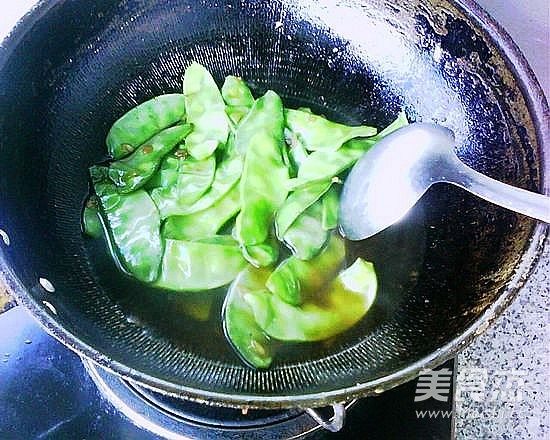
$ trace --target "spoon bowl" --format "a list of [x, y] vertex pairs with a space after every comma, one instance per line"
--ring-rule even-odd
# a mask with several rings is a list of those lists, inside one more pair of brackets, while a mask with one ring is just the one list
[[548, 223], [550, 222], [550, 198], [502, 183], [477, 172], [460, 161], [454, 152], [455, 138], [452, 131], [437, 124], [423, 123], [412, 123], [385, 137], [377, 143], [359, 160], [350, 173], [345, 182], [340, 205], [340, 225], [342, 233], [350, 240], [363, 240], [376, 234], [402, 219], [432, 185], [441, 182], [447, 182], [463, 188], [487, 200], [504, 207]]

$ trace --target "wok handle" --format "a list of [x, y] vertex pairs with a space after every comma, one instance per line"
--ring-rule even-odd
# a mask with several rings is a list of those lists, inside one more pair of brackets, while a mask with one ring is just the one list
[[333, 411], [333, 416], [327, 420], [321, 415], [317, 409], [310, 408], [306, 409], [307, 414], [315, 420], [322, 428], [331, 432], [337, 432], [341, 430], [344, 424], [345, 418], [346, 408], [345, 404], [341, 403], [331, 404]]
[[515, 187], [498, 181], [476, 171], [461, 162], [457, 160], [455, 175], [449, 182], [461, 187], [488, 201], [518, 213], [523, 214], [546, 223], [550, 223], [550, 197], [540, 194]]

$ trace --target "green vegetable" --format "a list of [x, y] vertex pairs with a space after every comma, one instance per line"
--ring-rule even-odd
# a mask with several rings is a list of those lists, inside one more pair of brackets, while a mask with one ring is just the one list
[[379, 133], [376, 137], [375, 141], [379, 141], [384, 137], [405, 126], [409, 124], [409, 122], [405, 112], [401, 111], [393, 122]]
[[176, 215], [183, 211], [198, 200], [210, 187], [214, 178], [216, 167], [216, 162], [215, 157], [211, 156], [202, 160], [197, 160], [191, 157], [178, 159], [178, 166], [176, 176], [176, 181], [170, 185], [163, 186], [155, 189], [151, 192], [151, 196], [155, 202], [160, 212], [161, 218], [166, 218], [171, 215]]
[[288, 171], [282, 160], [281, 150], [283, 146], [283, 110], [282, 103], [278, 95], [269, 90], [264, 96], [257, 100], [249, 114], [243, 121], [237, 131], [235, 142], [237, 151], [245, 151], [245, 160], [240, 184], [241, 196], [241, 213], [237, 216], [236, 227], [236, 233], [241, 244], [246, 246], [260, 244], [266, 241], [272, 226], [276, 211], [283, 203], [287, 194], [285, 186], [288, 176]]
[[157, 134], [161, 131], [184, 120], [185, 116], [185, 103], [183, 94], [168, 94], [159, 96], [145, 102], [129, 111], [114, 123], [108, 134], [106, 141], [109, 153], [115, 159], [119, 159], [131, 153], [138, 147]]
[[225, 112], [225, 104], [216, 83], [206, 68], [197, 63], [192, 63], [186, 70], [183, 82], [183, 86], [188, 122], [193, 124], [194, 129], [187, 139], [186, 148], [195, 159], [201, 160], [211, 155], [221, 145], [226, 143], [229, 131], [229, 125], [228, 118]]
[[[164, 95], [141, 104], [116, 121], [107, 137], [108, 149], [115, 160], [108, 166], [97, 166], [90, 169], [95, 192], [83, 210], [82, 226], [86, 234], [96, 237], [105, 232], [115, 260], [121, 269], [140, 280], [159, 288], [180, 292], [173, 305], [189, 318], [204, 321], [210, 317], [217, 300], [216, 292], [207, 292], [230, 284], [223, 307], [222, 316], [226, 337], [246, 363], [259, 368], [271, 366], [278, 341], [320, 341], [346, 331], [367, 313], [376, 295], [377, 283], [373, 265], [360, 259], [342, 272], [346, 254], [345, 241], [333, 231], [338, 227], [339, 187], [345, 173], [365, 152], [386, 135], [408, 123], [404, 113], [376, 136], [376, 129], [366, 126], [352, 127], [332, 122], [304, 107], [296, 110], [285, 110], [280, 97], [272, 90], [255, 100], [247, 84], [238, 76], [226, 76], [221, 92], [208, 69], [193, 62], [186, 70], [183, 80], [183, 94]], [[280, 256], [283, 243], [293, 252]]]
[[292, 305], [300, 305], [306, 300], [314, 296], [319, 294], [334, 277], [342, 265], [345, 255], [345, 248], [343, 240], [340, 237], [333, 235], [326, 247], [318, 256], [308, 261], [304, 261], [292, 256], [281, 262], [269, 277], [266, 283], [266, 287], [274, 294], [278, 296], [284, 301]]
[[289, 180], [288, 185], [289, 189], [296, 189], [315, 181], [325, 180], [329, 180], [350, 168], [361, 158], [363, 154], [384, 137], [396, 130], [408, 124], [405, 113], [401, 112], [395, 121], [385, 129], [375, 136], [367, 139], [353, 139], [345, 143], [341, 148], [336, 151], [315, 151], [308, 156], [301, 162], [296, 179]]
[[223, 308], [223, 317], [224, 327], [227, 338], [238, 353], [246, 362], [257, 368], [268, 368], [272, 362], [273, 348], [269, 339], [257, 324], [252, 310], [245, 300], [245, 296], [252, 292], [265, 292], [265, 282], [270, 273], [266, 270], [249, 267], [240, 273], [229, 289]]
[[163, 233], [164, 237], [173, 239], [184, 240], [191, 240], [208, 237], [215, 235], [228, 220], [237, 214], [240, 208], [240, 194], [238, 185], [235, 185], [230, 191], [206, 209], [186, 215], [169, 217], [164, 224]]
[[163, 158], [177, 145], [188, 136], [192, 129], [191, 125], [185, 124], [163, 130], [133, 152], [130, 156], [112, 163], [109, 168], [109, 177], [117, 186], [120, 192], [127, 193], [135, 190], [144, 185], [153, 175], [159, 166]]
[[334, 186], [322, 197], [322, 225], [323, 229], [328, 230], [334, 229], [338, 227], [339, 199], [338, 191]]
[[91, 196], [86, 203], [83, 214], [83, 230], [85, 234], [92, 238], [96, 238], [100, 237], [103, 233], [103, 228], [100, 216], [99, 208], [98, 204], [99, 202], [95, 196]]
[[162, 260], [160, 275], [155, 284], [158, 287], [172, 290], [185, 291], [194, 291], [214, 289], [230, 283], [246, 265], [244, 258], [237, 243], [230, 245], [226, 243], [207, 243], [166, 239], [165, 251]]
[[227, 76], [221, 90], [222, 96], [227, 106], [226, 112], [233, 123], [238, 124], [248, 113], [252, 107], [255, 101], [249, 88], [245, 82], [241, 78], [233, 76]]
[[94, 185], [95, 192], [99, 198], [110, 234], [117, 254], [120, 258], [120, 263], [127, 271], [138, 279], [145, 282], [151, 282], [156, 279], [163, 252], [163, 245], [160, 236], [160, 217], [156, 207], [149, 195], [143, 189], [127, 194], [118, 193], [116, 186], [108, 181], [106, 177], [108, 170], [102, 167], [91, 167], [90, 172]]
[[270, 266], [276, 263], [279, 256], [279, 244], [276, 238], [270, 237], [266, 242], [257, 245], [243, 246], [242, 251], [243, 251], [243, 255], [249, 263], [256, 267], [265, 267]]
[[288, 181], [289, 189], [295, 189], [303, 187], [314, 182], [330, 181], [331, 179], [347, 169], [353, 166], [366, 150], [359, 148], [359, 144], [354, 147], [349, 147], [346, 145], [336, 151], [316, 151], [310, 154], [304, 161], [299, 169], [297, 178]]
[[291, 167], [290, 165], [291, 176], [296, 177], [299, 169], [306, 160], [308, 156], [307, 151], [303, 144], [293, 132], [289, 129], [285, 128], [284, 132], [285, 136], [285, 141], [288, 146], [288, 153], [290, 161]]
[[336, 151], [348, 140], [358, 137], [367, 137], [374, 136], [377, 131], [375, 128], [367, 126], [358, 126], [352, 127], [332, 122], [320, 116], [307, 112], [290, 109], [286, 111], [286, 122], [287, 126], [303, 143], [306, 149], [310, 151], [325, 150]]
[[321, 201], [317, 201], [301, 214], [288, 229], [283, 236], [284, 243], [291, 249], [294, 256], [299, 259], [304, 260], [308, 260], [316, 256], [324, 246], [330, 235], [328, 231], [323, 228], [322, 223], [323, 208]]
[[218, 202], [228, 194], [237, 184], [242, 173], [243, 161], [242, 157], [236, 155], [225, 158], [217, 169], [210, 189], [198, 200], [194, 204], [187, 206], [178, 206], [172, 215], [188, 215], [197, 212], [203, 211], [209, 208]]
[[275, 224], [278, 237], [282, 238], [290, 227], [298, 217], [301, 214], [310, 206], [318, 200], [328, 191], [332, 184], [329, 180], [325, 182], [316, 182], [307, 186], [305, 186], [295, 191], [289, 195], [283, 204], [279, 209], [276, 215]]
[[271, 337], [279, 340], [300, 342], [324, 340], [344, 332], [357, 323], [368, 311], [375, 299], [377, 287], [377, 281], [373, 264], [358, 258], [355, 263], [345, 270], [339, 275], [324, 294], [312, 298], [300, 306], [294, 306], [283, 301], [280, 297], [261, 290], [251, 291], [244, 294], [244, 300], [252, 309], [257, 324]]

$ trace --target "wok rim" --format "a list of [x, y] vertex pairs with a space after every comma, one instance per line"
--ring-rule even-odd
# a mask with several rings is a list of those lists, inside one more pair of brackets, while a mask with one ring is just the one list
[[[240, 408], [272, 409], [317, 407], [381, 393], [416, 378], [422, 370], [432, 368], [445, 362], [467, 346], [477, 337], [486, 331], [511, 303], [525, 284], [539, 260], [546, 242], [549, 241], [550, 226], [539, 223], [533, 228], [528, 245], [524, 251], [512, 277], [508, 281], [504, 290], [488, 309], [461, 334], [428, 355], [393, 373], [349, 387], [314, 393], [289, 396], [268, 396], [224, 393], [203, 390], [173, 383], [136, 370], [110, 358], [65, 329], [38, 301], [28, 294], [27, 290], [0, 253], [0, 277], [19, 303], [25, 307], [47, 332], [77, 354], [91, 360], [100, 366], [121, 377], [158, 392], [211, 405]], [[478, 29], [484, 33], [499, 51], [520, 87], [533, 122], [541, 160], [541, 182], [543, 193], [550, 196], [550, 174], [548, 170], [550, 159], [550, 113], [547, 100], [535, 75], [522, 52], [503, 27], [473, 0], [449, 0], [473, 21]], [[21, 39], [44, 14], [54, 7], [58, 0], [40, 0], [16, 25], [0, 45], [4, 49], [16, 47]], [[0, 58], [1, 68], [11, 51], [7, 49]]]

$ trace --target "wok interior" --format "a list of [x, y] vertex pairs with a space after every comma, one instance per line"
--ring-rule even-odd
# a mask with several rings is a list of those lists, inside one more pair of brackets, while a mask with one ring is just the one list
[[[449, 3], [444, 13], [426, 1], [373, 2], [364, 8], [349, 0], [326, 7], [323, 1], [263, 2], [117, 2], [104, 0], [93, 2], [45, 2], [26, 34], [10, 41], [0, 73], [1, 104], [0, 177], [0, 227], [8, 233], [13, 245], [3, 250], [6, 260], [36, 302], [49, 301], [57, 311], [55, 318], [64, 329], [107, 357], [151, 377], [195, 389], [236, 395], [291, 396], [346, 388], [395, 372], [451, 341], [473, 323], [502, 292], [528, 242], [533, 222], [481, 201], [452, 186], [433, 187], [412, 213], [401, 223], [369, 241], [349, 245], [348, 252], [374, 260], [382, 283], [373, 312], [365, 321], [334, 343], [283, 354], [268, 372], [246, 368], [231, 350], [212, 350], [177, 309], [178, 295], [143, 290], [142, 285], [121, 279], [104, 251], [89, 246], [80, 231], [81, 206], [88, 192], [87, 167], [105, 158], [105, 135], [114, 120], [135, 105], [157, 94], [180, 91], [184, 69], [193, 59], [208, 67], [220, 84], [226, 74], [237, 74], [249, 82], [256, 96], [271, 88], [279, 93], [288, 107], [309, 106], [315, 111], [340, 122], [373, 124], [383, 128], [404, 107], [412, 120], [440, 122], [457, 132], [459, 156], [478, 170], [503, 181], [535, 191], [539, 180], [539, 160], [525, 107], [519, 88], [502, 74], [506, 70], [496, 50], [475, 32], [471, 23]], [[37, 284], [41, 276], [53, 282], [55, 293], [48, 293]]]

